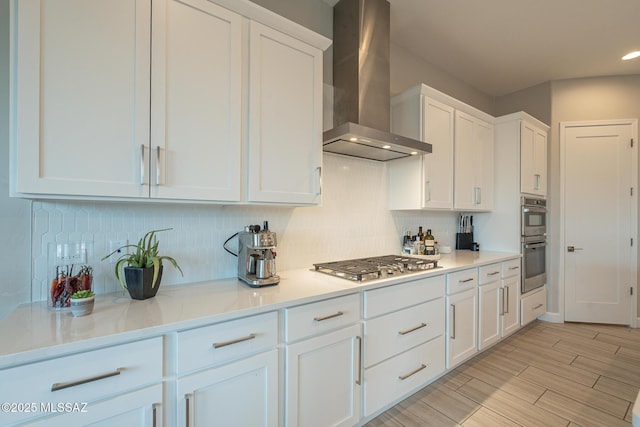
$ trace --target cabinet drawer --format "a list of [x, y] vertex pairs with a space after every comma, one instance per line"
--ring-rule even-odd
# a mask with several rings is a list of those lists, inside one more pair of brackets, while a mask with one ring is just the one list
[[285, 340], [289, 342], [335, 329], [357, 322], [360, 318], [360, 294], [352, 294], [345, 296], [321, 301], [291, 308], [285, 309]]
[[38, 415], [40, 410], [40, 402], [91, 402], [130, 390], [162, 381], [163, 351], [161, 337], [71, 355], [8, 369], [0, 371], [0, 401], [21, 403], [30, 402], [38, 402], [38, 413], [3, 413], [3, 422], [11, 423]]
[[365, 326], [365, 367], [371, 366], [417, 345], [443, 334], [445, 329], [444, 297], [439, 299], [424, 303], [387, 315], [366, 321]]
[[544, 286], [542, 289], [528, 295], [524, 295], [521, 300], [521, 323], [523, 326], [531, 322], [546, 312], [546, 289]]
[[177, 344], [177, 370], [178, 374], [209, 366], [271, 348], [277, 346], [277, 312], [271, 312], [263, 314], [184, 331], [178, 333]]
[[371, 368], [365, 370], [365, 416], [369, 415], [391, 402], [425, 385], [431, 380], [445, 371], [445, 346], [444, 337], [441, 336], [433, 340], [423, 344]]
[[443, 297], [445, 293], [445, 278], [443, 274], [440, 276], [427, 278], [364, 292], [365, 304], [365, 318], [370, 318], [434, 299]]
[[488, 265], [479, 267], [479, 285], [483, 285], [489, 283], [497, 281], [501, 278], [501, 265], [502, 264], [498, 263]]
[[507, 261], [501, 263], [502, 265], [501, 277], [504, 278], [518, 276], [521, 274], [521, 258], [516, 259]]
[[477, 286], [478, 282], [478, 272], [477, 268], [469, 269], [447, 274], [447, 284], [446, 293], [449, 295], [457, 293]]

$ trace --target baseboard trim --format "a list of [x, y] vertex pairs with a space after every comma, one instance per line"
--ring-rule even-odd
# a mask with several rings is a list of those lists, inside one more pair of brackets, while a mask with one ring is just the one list
[[549, 322], [554, 323], [564, 323], [564, 319], [562, 314], [557, 312], [547, 312], [542, 315], [538, 317], [538, 319]]

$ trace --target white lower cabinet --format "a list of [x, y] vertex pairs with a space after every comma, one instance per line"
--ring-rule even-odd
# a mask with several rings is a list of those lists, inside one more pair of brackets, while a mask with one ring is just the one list
[[351, 426], [357, 424], [361, 416], [362, 352], [362, 334], [360, 302], [361, 295], [357, 293], [349, 295], [285, 309], [284, 314], [285, 322], [284, 329], [287, 342], [285, 349], [285, 390], [284, 395], [285, 425], [306, 427], [311, 426]]
[[499, 341], [501, 337], [501, 299], [502, 293], [500, 285], [500, 279], [493, 282], [479, 286], [478, 291], [478, 303], [479, 307], [478, 314], [478, 349], [482, 350]]
[[278, 353], [276, 349], [216, 368], [211, 369], [179, 379], [177, 383], [177, 393], [179, 397], [178, 416], [178, 425], [191, 426], [210, 426], [214, 425], [227, 426], [278, 426]]
[[163, 388], [161, 384], [128, 393], [121, 394], [113, 398], [89, 404], [85, 408], [83, 401], [73, 402], [43, 402], [38, 404], [40, 411], [53, 410], [61, 413], [51, 417], [42, 418], [32, 422], [27, 422], [19, 425], [29, 426], [54, 427], [58, 426], [65, 427], [77, 426], [108, 427], [117, 426], [162, 427], [163, 423], [162, 410]]
[[501, 328], [501, 336], [505, 337], [514, 332], [520, 328], [520, 299], [521, 277], [521, 258], [506, 261], [501, 263]]
[[177, 410], [175, 416], [174, 425], [183, 426], [237, 425], [248, 426], [278, 426], [278, 374], [278, 312], [266, 313], [179, 332], [176, 339], [177, 344], [176, 365], [177, 372], [176, 391]]
[[474, 355], [478, 350], [478, 330], [477, 326], [478, 316], [478, 275], [477, 268], [447, 274], [447, 295], [446, 299], [447, 317], [446, 327], [447, 335], [446, 345], [447, 363], [447, 369], [454, 367]]
[[[32, 401], [37, 405], [26, 410], [19, 410], [2, 413], [2, 426], [30, 422], [48, 426], [65, 425], [84, 425], [90, 419], [98, 425], [112, 425], [109, 420], [137, 420], [142, 422], [125, 423], [124, 425], [151, 425], [155, 413], [157, 423], [162, 421], [158, 409], [162, 403], [162, 369], [163, 363], [162, 338], [158, 337], [136, 342], [83, 352], [8, 369], [1, 371], [0, 401], [21, 404]], [[71, 404], [72, 408], [57, 406], [59, 402]], [[84, 403], [87, 412], [82, 412]], [[50, 401], [53, 406], [46, 406]]]
[[535, 320], [539, 316], [546, 312], [546, 287], [543, 287], [537, 290], [533, 291], [521, 296], [521, 325], [523, 326]]
[[286, 349], [286, 401], [286, 426], [319, 426], [351, 426], [359, 422], [361, 409], [361, 387], [362, 381], [361, 350], [362, 346], [361, 325], [357, 324], [346, 328], [289, 345]]
[[369, 416], [425, 385], [445, 370], [444, 316], [445, 276], [438, 276], [386, 287], [365, 292], [364, 410], [364, 417]]

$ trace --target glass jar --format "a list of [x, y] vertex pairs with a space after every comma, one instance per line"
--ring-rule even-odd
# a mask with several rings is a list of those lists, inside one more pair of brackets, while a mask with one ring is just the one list
[[51, 243], [48, 247], [49, 270], [51, 275], [50, 285], [48, 295], [48, 307], [53, 310], [61, 310], [70, 308], [70, 298], [73, 293], [83, 290], [92, 290], [93, 278], [93, 269], [90, 264], [90, 260], [93, 255], [93, 242], [82, 241], [73, 243]]

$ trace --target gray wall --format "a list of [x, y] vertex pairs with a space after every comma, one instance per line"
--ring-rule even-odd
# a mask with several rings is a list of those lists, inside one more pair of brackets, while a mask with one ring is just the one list
[[559, 207], [560, 203], [560, 143], [559, 126], [560, 122], [636, 118], [640, 118], [640, 75], [620, 76], [575, 79], [555, 81], [551, 83], [551, 128], [548, 148], [549, 152], [549, 190], [548, 201], [551, 213], [549, 226], [550, 240], [550, 262], [551, 292], [549, 298], [549, 311], [558, 311], [559, 285], [563, 279], [559, 274], [559, 260], [563, 253], [560, 247], [560, 238], [558, 231], [560, 227]]
[[31, 259], [30, 254], [30, 202], [24, 200], [9, 198], [9, 46], [9, 0], [0, 0], [0, 162], [0, 235], [2, 239], [0, 246], [0, 263], [3, 278], [0, 284], [0, 318], [4, 317], [11, 309], [19, 304], [29, 302], [30, 296]]
[[551, 123], [551, 82], [546, 82], [511, 94], [494, 98], [494, 116], [500, 116], [520, 111], [525, 111], [548, 125]]

